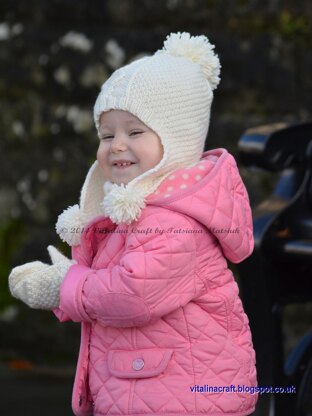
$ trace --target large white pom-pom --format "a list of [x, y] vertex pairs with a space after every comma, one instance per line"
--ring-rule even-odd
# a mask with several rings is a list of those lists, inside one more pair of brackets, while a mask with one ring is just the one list
[[85, 220], [83, 215], [81, 212], [78, 204], [71, 206], [64, 210], [62, 214], [59, 215], [58, 220], [55, 227], [57, 232], [62, 240], [71, 246], [78, 245], [80, 242], [81, 234], [83, 230]]
[[167, 37], [162, 50], [173, 56], [179, 57], [183, 57], [191, 61], [191, 62], [199, 64], [209, 82], [213, 91], [217, 87], [220, 81], [220, 77], [219, 77], [221, 65], [218, 57], [213, 50], [215, 46], [209, 42], [208, 38], [204, 35], [196, 36], [191, 36], [190, 33], [185, 32], [171, 33]]
[[[130, 224], [132, 221], [137, 220], [141, 213], [141, 211], [145, 206], [145, 202], [144, 197], [137, 192], [133, 192], [133, 190], [128, 188], [123, 184], [121, 185], [113, 184], [105, 182], [104, 186], [104, 190], [106, 194], [101, 204], [104, 214], [110, 218], [112, 222], [118, 224], [123, 223]], [[110, 191], [107, 193], [108, 189]]]

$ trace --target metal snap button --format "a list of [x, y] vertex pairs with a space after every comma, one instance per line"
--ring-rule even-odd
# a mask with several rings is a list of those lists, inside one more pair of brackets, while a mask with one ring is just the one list
[[144, 367], [144, 363], [145, 364], [143, 359], [141, 358], [136, 358], [138, 359], [134, 359], [132, 364], [132, 368], [135, 370], [140, 370]]

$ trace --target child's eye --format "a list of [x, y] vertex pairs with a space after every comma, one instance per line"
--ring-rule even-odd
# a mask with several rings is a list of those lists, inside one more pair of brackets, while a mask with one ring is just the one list
[[108, 135], [106, 136], [101, 136], [100, 139], [102, 140], [111, 139], [114, 137], [112, 135]]
[[130, 133], [130, 136], [134, 135], [138, 135], [144, 133], [141, 131], [134, 131]]

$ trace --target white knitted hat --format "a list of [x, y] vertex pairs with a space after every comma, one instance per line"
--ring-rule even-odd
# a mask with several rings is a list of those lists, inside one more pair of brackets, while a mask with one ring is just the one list
[[[103, 181], [99, 180], [101, 176], [99, 163], [95, 162], [90, 169], [81, 194], [80, 206], [86, 203], [86, 192], [96, 205], [94, 211], [81, 206], [79, 214], [76, 206], [71, 208], [75, 210], [75, 216], [80, 218], [78, 222], [82, 223], [101, 212], [109, 217], [115, 223], [130, 223], [139, 218], [141, 211], [145, 206], [145, 197], [156, 190], [163, 179], [178, 168], [192, 166], [199, 161], [203, 152], [210, 121], [210, 110], [213, 98], [213, 91], [218, 85], [220, 81], [219, 75], [221, 66], [218, 57], [213, 51], [214, 47], [205, 36], [192, 36], [188, 33], [177, 32], [168, 36], [162, 49], [151, 56], [139, 59], [115, 71], [103, 85], [94, 106], [94, 118], [96, 127], [99, 131], [99, 120], [102, 113], [114, 109], [128, 111], [137, 117], [159, 136], [164, 150], [163, 158], [156, 166], [138, 176], [125, 185], [113, 184], [102, 177]], [[59, 217], [57, 229], [63, 240], [68, 241], [59, 231], [63, 224], [64, 217]], [[69, 221], [69, 211], [65, 220]]]

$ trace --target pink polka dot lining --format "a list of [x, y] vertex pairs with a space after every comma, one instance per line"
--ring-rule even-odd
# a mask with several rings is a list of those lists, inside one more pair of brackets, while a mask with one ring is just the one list
[[217, 161], [219, 157], [212, 155], [210, 155], [205, 157], [207, 158], [201, 160], [192, 167], [178, 169], [173, 173], [163, 180], [154, 193], [150, 194], [146, 199], [146, 200], [150, 201], [154, 199], [167, 198], [179, 192], [186, 190], [194, 184], [198, 183], [202, 178], [204, 178], [213, 167]]

